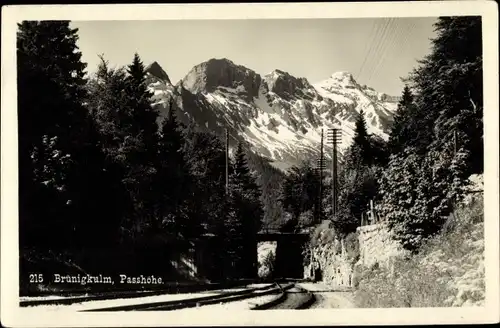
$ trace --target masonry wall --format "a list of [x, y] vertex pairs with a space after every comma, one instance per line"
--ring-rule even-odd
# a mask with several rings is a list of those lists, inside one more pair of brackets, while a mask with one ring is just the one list
[[395, 257], [403, 254], [404, 252], [400, 244], [396, 241], [392, 239], [391, 231], [389, 229], [386, 223], [380, 223], [359, 227], [357, 229], [360, 254], [359, 262], [356, 264], [370, 267], [376, 263], [383, 266], [389, 267], [391, 260]]
[[[391, 268], [392, 260], [396, 257], [402, 255], [404, 251], [399, 243], [392, 239], [391, 232], [386, 223], [378, 223], [357, 228], [358, 241], [359, 247], [359, 256], [355, 257], [351, 254], [347, 254], [344, 241], [336, 238], [331, 242], [313, 247], [311, 251], [311, 262], [305, 267], [304, 278], [315, 278], [329, 284], [336, 286], [345, 286], [352, 287], [354, 283], [357, 267], [371, 267], [376, 263], [387, 268]], [[320, 277], [316, 276], [318, 271], [320, 272]]]
[[[354, 265], [353, 259], [348, 256], [343, 241], [336, 239], [331, 243], [315, 246], [311, 252], [311, 261], [308, 266], [305, 267], [304, 278], [314, 278], [328, 284], [336, 286], [352, 286], [352, 281]], [[316, 272], [320, 272], [320, 276], [315, 275]]]

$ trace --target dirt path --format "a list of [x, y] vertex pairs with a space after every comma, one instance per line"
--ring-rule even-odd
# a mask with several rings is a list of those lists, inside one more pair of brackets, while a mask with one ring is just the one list
[[338, 287], [334, 288], [325, 284], [321, 283], [301, 283], [300, 286], [314, 293], [316, 301], [309, 309], [336, 308], [354, 308], [353, 295], [352, 291], [348, 288], [342, 287]]

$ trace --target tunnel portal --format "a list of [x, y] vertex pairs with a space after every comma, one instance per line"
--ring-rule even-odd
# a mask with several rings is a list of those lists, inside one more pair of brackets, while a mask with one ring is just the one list
[[308, 241], [309, 234], [305, 233], [258, 233], [258, 242], [269, 241], [274, 241], [277, 243], [276, 250], [276, 254], [273, 274], [274, 278], [283, 278], [302, 279], [304, 276], [304, 268], [303, 247]]

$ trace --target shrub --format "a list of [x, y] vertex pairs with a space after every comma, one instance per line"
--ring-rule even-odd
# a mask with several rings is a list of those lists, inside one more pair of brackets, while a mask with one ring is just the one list
[[332, 243], [336, 238], [336, 232], [331, 221], [325, 220], [319, 225], [314, 229], [310, 236], [310, 244], [312, 247], [329, 243]]
[[455, 155], [444, 152], [440, 153], [432, 151], [423, 156], [416, 153], [411, 149], [406, 149], [403, 155], [393, 156], [381, 179], [380, 190], [382, 197], [378, 210], [388, 221], [396, 239], [401, 242], [404, 248], [414, 252], [418, 252], [419, 247], [424, 244], [441, 230], [444, 223], [443, 218], [449, 215], [453, 209], [453, 205], [461, 200], [467, 181], [464, 175], [465, 169], [463, 163], [467, 153], [461, 150]]
[[312, 211], [310, 210], [303, 212], [299, 215], [298, 224], [299, 227], [307, 227], [312, 225], [314, 220], [314, 216]]
[[422, 245], [419, 253], [409, 257], [394, 259], [392, 267], [356, 268], [354, 283], [357, 288], [355, 295], [355, 301], [359, 307], [433, 307], [483, 305], [484, 301], [485, 286], [484, 281], [484, 241], [483, 208], [482, 195], [478, 195], [475, 201], [457, 208], [452, 218], [448, 220], [448, 229]]

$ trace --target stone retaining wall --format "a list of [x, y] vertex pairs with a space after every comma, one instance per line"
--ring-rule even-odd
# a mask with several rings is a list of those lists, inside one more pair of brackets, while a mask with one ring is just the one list
[[316, 246], [312, 251], [313, 263], [306, 268], [306, 274], [305, 278], [309, 278], [307, 274], [311, 275], [317, 267], [320, 269], [321, 275], [320, 280], [325, 283], [337, 286], [352, 286], [352, 277], [354, 264], [352, 260], [348, 258], [343, 241], [336, 240], [332, 243]]
[[392, 258], [403, 254], [402, 246], [392, 238], [392, 234], [385, 222], [376, 224], [359, 227], [357, 229], [360, 253], [360, 257], [357, 264], [369, 267], [376, 263], [388, 267], [390, 264]]
[[359, 256], [356, 260], [347, 254], [344, 241], [336, 239], [330, 243], [316, 246], [312, 250], [312, 263], [305, 267], [304, 278], [314, 278], [314, 273], [318, 267], [321, 274], [319, 280], [332, 285], [353, 287], [353, 276], [358, 266], [367, 267], [371, 267], [376, 263], [387, 268], [391, 268], [392, 260], [396, 257], [402, 255], [404, 251], [399, 243], [392, 238], [391, 233], [386, 223], [378, 223], [357, 228], [359, 247]]

